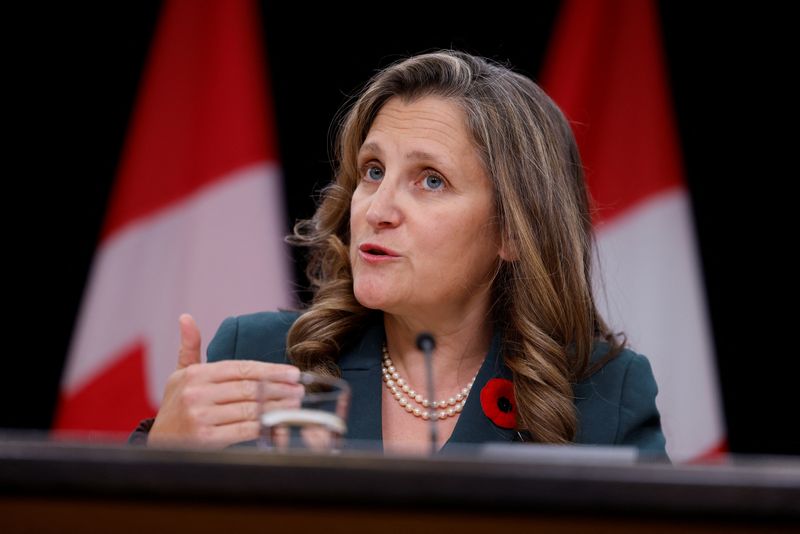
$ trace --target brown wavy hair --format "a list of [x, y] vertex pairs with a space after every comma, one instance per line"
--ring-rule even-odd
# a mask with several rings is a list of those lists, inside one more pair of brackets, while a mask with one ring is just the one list
[[[503, 238], [516, 255], [514, 261], [500, 261], [492, 284], [494, 326], [502, 329], [502, 356], [512, 373], [518, 408], [518, 430], [527, 432], [535, 441], [553, 443], [572, 442], [578, 429], [572, 386], [618, 354], [625, 342], [611, 332], [597, 311], [592, 293], [591, 276], [593, 241], [590, 206], [581, 161], [570, 125], [554, 102], [533, 81], [493, 61], [457, 51], [447, 50], [414, 56], [395, 63], [377, 73], [341, 115], [335, 139], [335, 180], [322, 191], [321, 202], [312, 219], [298, 222], [288, 242], [310, 248], [307, 274], [315, 294], [311, 304], [290, 329], [287, 342], [289, 360], [302, 368], [337, 375], [336, 358], [375, 312], [360, 305], [354, 296], [349, 253], [350, 199], [360, 180], [356, 156], [378, 112], [389, 99], [397, 96], [407, 103], [426, 96], [438, 96], [457, 103], [463, 109], [469, 129], [495, 190], [495, 208]], [[607, 341], [610, 351], [590, 369], [589, 358], [596, 341]]]

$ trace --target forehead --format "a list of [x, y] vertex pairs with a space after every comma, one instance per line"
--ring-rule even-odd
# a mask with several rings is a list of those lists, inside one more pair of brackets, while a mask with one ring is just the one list
[[415, 159], [431, 159], [454, 166], [458, 163], [472, 162], [477, 157], [475, 147], [466, 123], [466, 116], [460, 105], [453, 101], [439, 97], [428, 96], [407, 103], [395, 96], [385, 103], [378, 113], [371, 126], [360, 152], [402, 151], [406, 158]]

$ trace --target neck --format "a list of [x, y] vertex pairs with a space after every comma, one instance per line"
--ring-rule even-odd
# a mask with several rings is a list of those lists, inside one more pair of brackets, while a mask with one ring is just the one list
[[462, 315], [445, 318], [439, 317], [435, 319], [385, 313], [384, 320], [389, 355], [398, 371], [413, 387], [424, 388], [426, 383], [426, 376], [424, 356], [416, 346], [416, 338], [420, 332], [430, 332], [437, 342], [432, 363], [435, 388], [438, 396], [448, 395], [461, 389], [471, 380], [480, 367], [489, 349], [492, 335], [492, 323], [489, 316], [488, 305], [478, 308], [474, 308]]

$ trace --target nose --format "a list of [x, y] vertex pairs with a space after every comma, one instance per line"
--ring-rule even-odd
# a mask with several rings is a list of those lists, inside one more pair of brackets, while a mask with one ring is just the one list
[[402, 219], [402, 213], [398, 204], [397, 191], [396, 186], [385, 176], [376, 189], [369, 198], [369, 206], [366, 213], [366, 219], [369, 225], [376, 229], [395, 227], [401, 223]]

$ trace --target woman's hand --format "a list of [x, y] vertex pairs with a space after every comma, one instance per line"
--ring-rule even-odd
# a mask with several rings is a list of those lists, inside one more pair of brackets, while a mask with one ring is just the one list
[[[234, 443], [256, 439], [259, 434], [258, 414], [265, 408], [286, 407], [299, 407], [304, 388], [298, 382], [300, 371], [296, 366], [244, 360], [230, 360], [211, 363], [201, 363], [201, 342], [199, 329], [191, 315], [183, 314], [179, 319], [181, 341], [177, 369], [169, 378], [161, 405], [148, 437], [148, 445], [172, 445], [181, 444], [214, 448], [223, 448]], [[259, 403], [259, 390], [262, 397]]]

